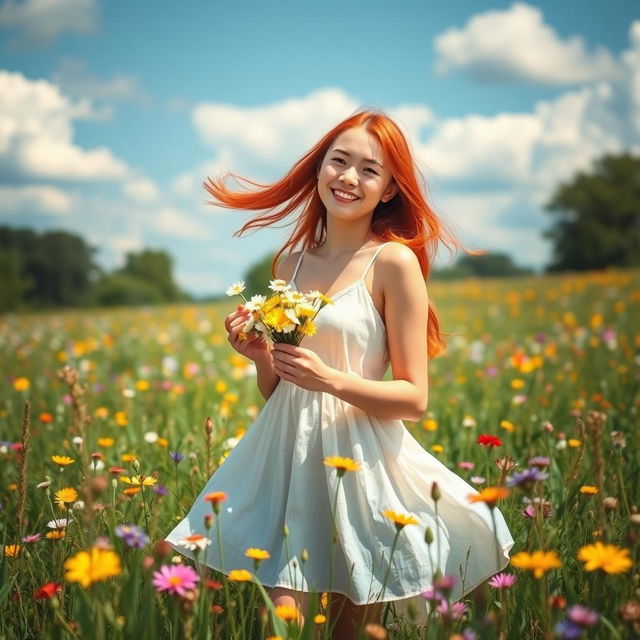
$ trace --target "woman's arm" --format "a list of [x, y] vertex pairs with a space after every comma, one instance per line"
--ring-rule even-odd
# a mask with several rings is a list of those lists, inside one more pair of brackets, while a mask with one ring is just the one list
[[369, 380], [328, 367], [313, 351], [289, 345], [275, 345], [272, 353], [276, 372], [281, 378], [289, 380], [307, 389], [327, 392], [371, 414], [385, 418], [404, 419], [414, 421], [420, 419], [426, 410], [428, 399], [428, 364], [427, 341], [428, 298], [425, 284], [417, 259], [411, 250], [401, 245], [394, 243], [382, 251], [375, 264], [376, 274], [380, 278], [384, 299], [384, 312], [393, 378], [389, 381]]

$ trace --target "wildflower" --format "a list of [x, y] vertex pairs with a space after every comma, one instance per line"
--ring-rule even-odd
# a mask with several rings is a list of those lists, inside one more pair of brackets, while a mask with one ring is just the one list
[[472, 476], [470, 479], [472, 483], [478, 485], [483, 484], [486, 480], [484, 477], [480, 476]]
[[141, 491], [141, 487], [129, 487], [123, 490], [123, 494], [129, 496], [135, 495]]
[[517, 581], [517, 577], [514, 574], [503, 572], [493, 576], [488, 582], [490, 586], [496, 589], [507, 589], [513, 586], [513, 584]]
[[612, 511], [616, 510], [618, 506], [618, 500], [616, 497], [610, 496], [606, 496], [608, 497], [603, 498], [603, 505], [607, 510]]
[[574, 448], [580, 447], [582, 443], [579, 439], [572, 438], [567, 441], [568, 446]]
[[434, 580], [433, 585], [434, 589], [438, 592], [442, 594], [443, 598], [448, 599], [449, 594], [456, 585], [458, 581], [457, 577], [453, 575], [444, 575]]
[[441, 453], [444, 451], [444, 447], [442, 445], [438, 444], [434, 444], [431, 448], [434, 453]]
[[204, 550], [207, 546], [211, 544], [211, 540], [205, 536], [200, 534], [192, 534], [176, 542], [180, 545], [192, 551], [197, 551]]
[[476, 422], [475, 420], [472, 416], [466, 415], [463, 420], [462, 425], [463, 427], [468, 428], [472, 428], [476, 426]]
[[252, 559], [257, 560], [262, 560], [267, 559], [271, 556], [268, 551], [257, 548], [248, 548], [245, 552], [245, 556]]
[[147, 476], [137, 475], [132, 477], [122, 476], [120, 478], [121, 481], [131, 485], [140, 486], [152, 486], [157, 483], [157, 479], [152, 476]]
[[458, 463], [458, 467], [465, 470], [473, 470], [475, 466], [474, 462], [466, 461], [462, 461]]
[[295, 606], [284, 605], [280, 605], [275, 607], [275, 612], [278, 617], [288, 622], [294, 620], [298, 620], [298, 612]]
[[502, 446], [502, 441], [496, 436], [488, 434], [480, 434], [477, 439], [477, 443], [488, 448], [494, 448], [492, 447]]
[[402, 530], [406, 525], [415, 524], [419, 524], [418, 520], [414, 516], [407, 514], [403, 514], [395, 512], [391, 510], [384, 510], [382, 513], [388, 518], [393, 521], [398, 531]]
[[19, 377], [13, 380], [13, 386], [15, 391], [22, 392], [27, 391], [30, 387], [30, 382], [28, 378], [24, 377]]
[[124, 540], [124, 541], [129, 547], [136, 548], [142, 548], [148, 544], [149, 544], [150, 540], [147, 534], [140, 528], [134, 524], [130, 525], [118, 525], [115, 529], [116, 536]]
[[79, 582], [85, 589], [96, 582], [102, 581], [121, 573], [121, 565], [119, 556], [114, 552], [110, 550], [105, 550], [94, 547], [87, 551], [81, 551], [74, 556], [66, 560], [63, 566], [67, 571], [65, 575], [65, 579], [70, 582]]
[[37, 589], [34, 594], [34, 599], [50, 599], [58, 595], [62, 588], [62, 584], [54, 582], [44, 583], [39, 589]]
[[284, 292], [290, 289], [290, 285], [288, 285], [286, 281], [281, 279], [277, 279], [270, 281], [269, 289], [279, 292]]
[[229, 580], [241, 582], [246, 581], [252, 581], [253, 577], [251, 573], [246, 570], [243, 569], [239, 570], [231, 570], [228, 575]]
[[126, 454], [122, 454], [121, 459], [124, 462], [134, 462], [138, 460], [138, 456], [136, 454], [130, 453], [124, 453]]
[[461, 602], [449, 603], [445, 600], [441, 600], [437, 607], [437, 609], [444, 621], [451, 622], [459, 620], [466, 612], [468, 608], [465, 604]]
[[491, 509], [493, 509], [498, 501], [509, 496], [509, 489], [502, 487], [487, 487], [475, 494], [469, 494], [467, 497], [470, 503], [483, 502]]
[[582, 627], [587, 627], [594, 626], [599, 620], [599, 613], [581, 605], [574, 605], [567, 610], [567, 615], [570, 621]]
[[561, 621], [555, 625], [554, 629], [555, 635], [553, 636], [562, 640], [572, 640], [582, 637], [583, 629], [578, 625], [570, 621]]
[[220, 503], [227, 500], [227, 494], [224, 492], [218, 491], [220, 492], [215, 492], [209, 493], [205, 495], [204, 500], [211, 503], [213, 509], [216, 514], [219, 513]]
[[46, 480], [41, 482], [36, 485], [36, 488], [41, 489], [46, 489], [51, 485], [51, 481], [48, 476], [46, 476]]
[[526, 497], [522, 499], [527, 505], [522, 513], [523, 516], [535, 519], [536, 515], [536, 512], [541, 512], [544, 518], [550, 518], [552, 515], [552, 509], [551, 504], [549, 501], [536, 497], [532, 500]]
[[113, 446], [115, 442], [114, 438], [108, 437], [102, 437], [97, 439], [97, 445], [106, 448]]
[[159, 437], [157, 433], [153, 431], [145, 432], [145, 433], [143, 437], [146, 443], [153, 444], [157, 442], [158, 438]]
[[326, 622], [326, 616], [322, 614], [316, 614], [314, 617], [314, 623], [318, 624], [322, 624]]
[[158, 592], [165, 591], [173, 595], [185, 596], [190, 591], [194, 590], [199, 579], [197, 572], [192, 568], [182, 564], [160, 566], [159, 570], [154, 572], [152, 582]]
[[66, 528], [71, 519], [63, 518], [52, 520], [47, 523], [47, 527], [54, 529], [61, 529]]
[[233, 283], [227, 290], [225, 295], [230, 296], [240, 295], [245, 289], [245, 281], [240, 281], [235, 283]]
[[543, 481], [549, 478], [548, 474], [541, 471], [536, 467], [532, 467], [524, 470], [524, 471], [515, 473], [507, 478], [506, 481], [507, 486], [512, 487], [518, 487], [528, 493], [531, 491], [536, 483]]
[[541, 469], [545, 468], [549, 466], [551, 462], [551, 458], [544, 456], [535, 456], [529, 459], [528, 464], [531, 467], [535, 467]]
[[511, 422], [507, 420], [502, 420], [500, 423], [500, 427], [504, 429], [505, 431], [510, 432], [514, 432], [515, 430], [515, 425]]
[[78, 498], [78, 494], [76, 490], [72, 487], [69, 487], [58, 490], [55, 494], [55, 501], [58, 506], [63, 509], [66, 509], [66, 504], [75, 502]]
[[29, 543], [33, 543], [38, 542], [41, 538], [41, 534], [39, 533], [35, 533], [37, 534], [31, 534], [26, 536], [22, 538], [22, 542], [29, 544]]
[[607, 573], [612, 574], [624, 572], [628, 571], [632, 565], [632, 561], [629, 556], [629, 549], [624, 548], [620, 548], [614, 545], [604, 544], [600, 542], [581, 547], [578, 552], [578, 559], [585, 563], [584, 568], [587, 571], [593, 571], [597, 569], [601, 569]]
[[611, 431], [610, 435], [612, 440], [612, 445], [617, 448], [621, 449], [626, 447], [626, 441], [623, 432], [615, 430], [617, 431]]
[[45, 533], [45, 538], [48, 539], [56, 540], [64, 538], [66, 535], [66, 531], [64, 530], [54, 530], [49, 532]]
[[544, 576], [547, 571], [562, 566], [562, 562], [555, 551], [534, 551], [533, 553], [523, 552], [518, 553], [511, 557], [511, 564], [518, 568], [533, 571], [535, 577], [540, 578]]
[[597, 487], [589, 485], [584, 485], [580, 487], [580, 493], [587, 495], [594, 495], [599, 492], [598, 491]]
[[170, 451], [169, 454], [174, 463], [178, 464], [180, 462], [184, 459], [184, 455], [182, 453], [175, 451]]
[[435, 432], [438, 428], [438, 423], [435, 419], [431, 418], [427, 418], [429, 419], [424, 420], [422, 425], [424, 429], [430, 432]]
[[75, 462], [73, 458], [66, 456], [55, 455], [51, 456], [51, 460], [60, 467], [64, 467], [69, 465]]
[[361, 466], [359, 462], [347, 457], [329, 456], [324, 459], [324, 464], [328, 466], [336, 468], [338, 472], [338, 477], [342, 477], [347, 471], [354, 471], [359, 470]]
[[364, 628], [365, 633], [367, 634], [367, 638], [374, 640], [387, 640], [387, 632], [385, 628], [380, 625], [376, 623], [367, 623]]
[[153, 486], [153, 493], [159, 496], [163, 496], [167, 495], [169, 491], [167, 487], [163, 485], [159, 484]]
[[8, 545], [4, 545], [4, 556], [9, 557], [16, 557], [19, 553], [21, 549], [21, 545], [17, 544], [12, 544]]

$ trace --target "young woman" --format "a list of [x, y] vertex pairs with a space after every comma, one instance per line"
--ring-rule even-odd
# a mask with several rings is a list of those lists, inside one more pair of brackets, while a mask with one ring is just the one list
[[[333, 637], [352, 640], [364, 622], [379, 622], [384, 601], [402, 605], [432, 586], [434, 572], [465, 577], [453, 589], [454, 599], [471, 590], [507, 564], [513, 540], [499, 510], [494, 511], [496, 531], [488, 507], [467, 501], [474, 489], [423, 449], [401, 422], [421, 419], [428, 402], [428, 359], [439, 354], [444, 347], [433, 305], [428, 298], [425, 280], [438, 243], [456, 244], [426, 202], [408, 144], [399, 127], [383, 112], [361, 111], [334, 127], [279, 181], [268, 186], [249, 182], [251, 189], [232, 192], [222, 179], [204, 184], [219, 207], [267, 211], [246, 223], [238, 233], [272, 224], [301, 208], [293, 233], [279, 253], [294, 250], [278, 263], [275, 275], [300, 291], [318, 290], [334, 300], [316, 315], [317, 333], [298, 346], [266, 343], [259, 334], [242, 332], [249, 313], [241, 306], [225, 319], [230, 346], [256, 363], [258, 388], [267, 401], [261, 413], [205, 487], [188, 515], [166, 538], [183, 554], [179, 541], [191, 533], [204, 533], [203, 519], [209, 508], [203, 498], [208, 492], [223, 491], [230, 496], [220, 516], [225, 567], [220, 567], [213, 552], [207, 564], [221, 571], [252, 566], [244, 551], [251, 546], [269, 551], [256, 574], [276, 604], [296, 605], [304, 616], [311, 590], [329, 593], [330, 612], [338, 615]], [[361, 466], [341, 476], [323, 461], [330, 456], [349, 457]], [[389, 510], [418, 520], [400, 530], [389, 567], [389, 558], [397, 529]], [[419, 620], [425, 617], [425, 599], [415, 598]], [[427, 526], [440, 544], [425, 544]], [[434, 481], [442, 494], [436, 504], [431, 496]], [[333, 513], [338, 534], [332, 545]], [[382, 380], [390, 364], [393, 379]], [[308, 560], [301, 562], [302, 549], [308, 550]], [[285, 541], [283, 525], [290, 531]]]

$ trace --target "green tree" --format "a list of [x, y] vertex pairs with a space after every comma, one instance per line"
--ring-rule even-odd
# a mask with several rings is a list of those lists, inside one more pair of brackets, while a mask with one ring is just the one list
[[257, 262], [252, 265], [245, 274], [244, 279], [246, 287], [246, 292], [250, 295], [262, 294], [266, 295], [269, 291], [268, 287], [269, 283], [273, 278], [271, 270], [271, 267], [274, 254], [268, 254]]
[[172, 272], [173, 261], [170, 255], [162, 250], [145, 249], [137, 253], [131, 252], [126, 255], [125, 266], [116, 273], [134, 278], [154, 287], [160, 292], [161, 300], [169, 302], [175, 301], [184, 297], [174, 280]]
[[505, 277], [522, 275], [532, 273], [531, 269], [518, 266], [514, 263], [512, 258], [507, 254], [499, 252], [488, 252], [481, 255], [464, 255], [459, 259], [451, 267], [434, 270], [432, 277], [435, 279], [446, 279], [450, 280], [468, 277]]
[[613, 266], [626, 267], [640, 265], [640, 158], [627, 153], [616, 155], [606, 155], [595, 162], [591, 173], [579, 173], [570, 181], [559, 186], [555, 191], [546, 206], [547, 211], [556, 217], [554, 225], [543, 234], [553, 242], [553, 258], [548, 271], [598, 269]]

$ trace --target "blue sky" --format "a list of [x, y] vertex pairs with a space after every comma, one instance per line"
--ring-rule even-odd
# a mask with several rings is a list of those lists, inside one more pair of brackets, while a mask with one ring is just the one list
[[361, 106], [382, 108], [399, 121], [409, 137], [428, 184], [431, 203], [468, 246], [509, 252], [520, 263], [539, 268], [548, 261], [550, 248], [540, 233], [552, 220], [542, 209], [556, 185], [606, 152], [640, 151], [640, 6], [636, 0], [542, 2], [410, 1], [353, 3], [253, 2], [235, 3], [98, 0], [4, 0], [0, 12], [0, 223], [42, 229], [62, 228], [83, 234], [98, 249], [97, 260], [108, 269], [120, 265], [125, 253], [146, 246], [164, 248], [173, 255], [179, 284], [195, 294], [217, 293], [242, 276], [248, 266], [284, 240], [285, 230], [270, 230], [236, 240], [231, 236], [247, 215], [209, 207], [201, 184], [205, 176], [227, 169], [260, 181], [276, 180], [326, 130]]

